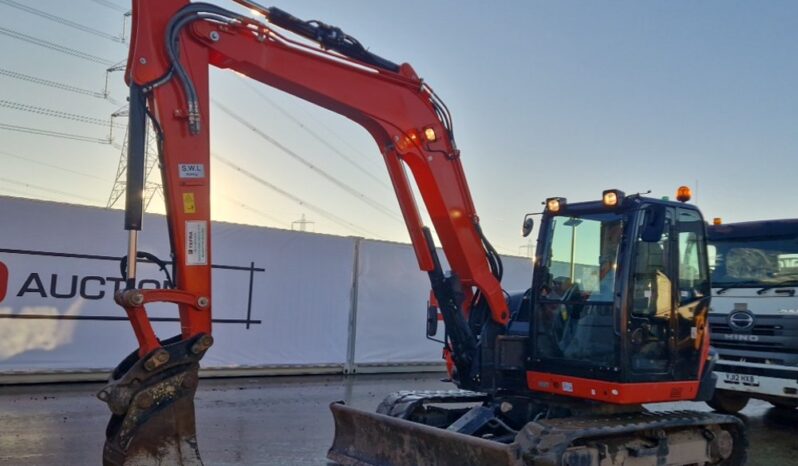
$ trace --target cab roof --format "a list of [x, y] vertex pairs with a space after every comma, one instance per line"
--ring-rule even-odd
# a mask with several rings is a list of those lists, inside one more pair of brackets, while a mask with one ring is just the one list
[[603, 211], [614, 212], [626, 210], [645, 204], [657, 204], [677, 208], [684, 208], [699, 211], [698, 207], [692, 204], [658, 198], [647, 197], [637, 194], [625, 195], [621, 206], [618, 208], [605, 207], [601, 200], [576, 202], [567, 202], [561, 210], [555, 214], [545, 211], [544, 214], [551, 215], [563, 215]]
[[770, 220], [754, 221], [732, 223], [716, 225], [708, 225], [707, 230], [709, 241], [748, 239], [753, 238], [780, 237], [789, 236], [798, 236], [798, 219], [774, 219]]

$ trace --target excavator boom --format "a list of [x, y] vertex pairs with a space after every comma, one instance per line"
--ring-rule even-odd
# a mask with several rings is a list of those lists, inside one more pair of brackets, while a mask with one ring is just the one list
[[[129, 233], [125, 278], [127, 286], [115, 299], [126, 310], [140, 346], [114, 372], [109, 383], [99, 394], [114, 413], [107, 432], [105, 462], [112, 464], [182, 457], [185, 464], [199, 463], [192, 407], [199, 360], [212, 343], [211, 313], [215, 303], [211, 294], [211, 284], [209, 67], [229, 69], [340, 114], [360, 124], [372, 135], [385, 161], [421, 270], [429, 273], [433, 291], [447, 322], [447, 341], [462, 384], [473, 389], [480, 379], [476, 369], [477, 339], [463, 317], [469, 306], [477, 305], [499, 326], [510, 318], [500, 286], [500, 259], [483, 235], [454, 140], [451, 118], [445, 105], [408, 64], [398, 64], [373, 54], [341, 29], [316, 21], [303, 21], [279, 9], [264, 7], [248, 0], [235, 0], [264, 18], [245, 16], [208, 3], [193, 3], [186, 0], [133, 0], [131, 37], [126, 77], [130, 90], [128, 185], [125, 226]], [[157, 131], [173, 265], [172, 289], [146, 290], [135, 288], [136, 262], [147, 254], [138, 250], [138, 235], [141, 230], [145, 127], [149, 118]], [[156, 301], [178, 306], [181, 334], [164, 341], [155, 334], [145, 308]], [[452, 275], [443, 274], [429, 229], [423, 226], [406, 169], [412, 174], [452, 270]]]

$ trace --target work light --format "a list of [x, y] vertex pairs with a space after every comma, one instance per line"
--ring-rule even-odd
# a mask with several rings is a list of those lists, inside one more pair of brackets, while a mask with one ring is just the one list
[[625, 196], [624, 192], [617, 189], [604, 190], [602, 196], [602, 201], [605, 207], [616, 207], [620, 205], [623, 200]]
[[566, 198], [560, 197], [555, 197], [546, 199], [546, 208], [548, 212], [553, 213], [558, 213], [566, 204]]

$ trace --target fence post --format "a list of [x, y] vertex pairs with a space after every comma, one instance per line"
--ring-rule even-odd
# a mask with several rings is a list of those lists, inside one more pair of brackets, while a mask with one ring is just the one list
[[348, 318], [348, 332], [346, 361], [344, 365], [344, 374], [352, 374], [356, 373], [355, 354], [357, 319], [358, 291], [360, 246], [362, 238], [356, 236], [354, 240], [352, 284], [350, 298], [350, 306]]

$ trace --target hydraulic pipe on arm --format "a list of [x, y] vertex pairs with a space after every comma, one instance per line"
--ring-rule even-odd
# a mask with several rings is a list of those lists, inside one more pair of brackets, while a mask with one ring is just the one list
[[[461, 387], [477, 388], [478, 335], [471, 331], [465, 317], [472, 302], [487, 308], [494, 327], [504, 325], [510, 318], [500, 283], [500, 260], [482, 233], [455, 143], [448, 109], [407, 63], [398, 65], [366, 51], [360, 43], [337, 28], [318, 22], [304, 22], [276, 8], [266, 8], [245, 0], [236, 1], [263, 14], [271, 23], [317, 43], [321, 49], [290, 39], [264, 23], [212, 5], [181, 0], [134, 0], [131, 43], [126, 78], [132, 89], [140, 89], [147, 102], [145, 111], [152, 119], [158, 133], [170, 239], [174, 264], [174, 289], [141, 291], [132, 284], [116, 298], [130, 316], [140, 347], [116, 369], [108, 386], [99, 394], [113, 410], [104, 457], [107, 464], [123, 464], [133, 458], [146, 464], [153, 455], [172, 454], [176, 464], [201, 464], [196, 446], [193, 401], [199, 359], [212, 343], [211, 332], [210, 170], [208, 66], [230, 69], [342, 115], [361, 125], [372, 135], [383, 155], [421, 270], [427, 271], [446, 324], [447, 339]], [[181, 334], [165, 341], [156, 338], [147, 318], [144, 304], [165, 301], [179, 306]], [[451, 276], [443, 273], [429, 229], [423, 225], [405, 167], [410, 169], [452, 270]], [[135, 263], [136, 252], [133, 247], [127, 264]]]

